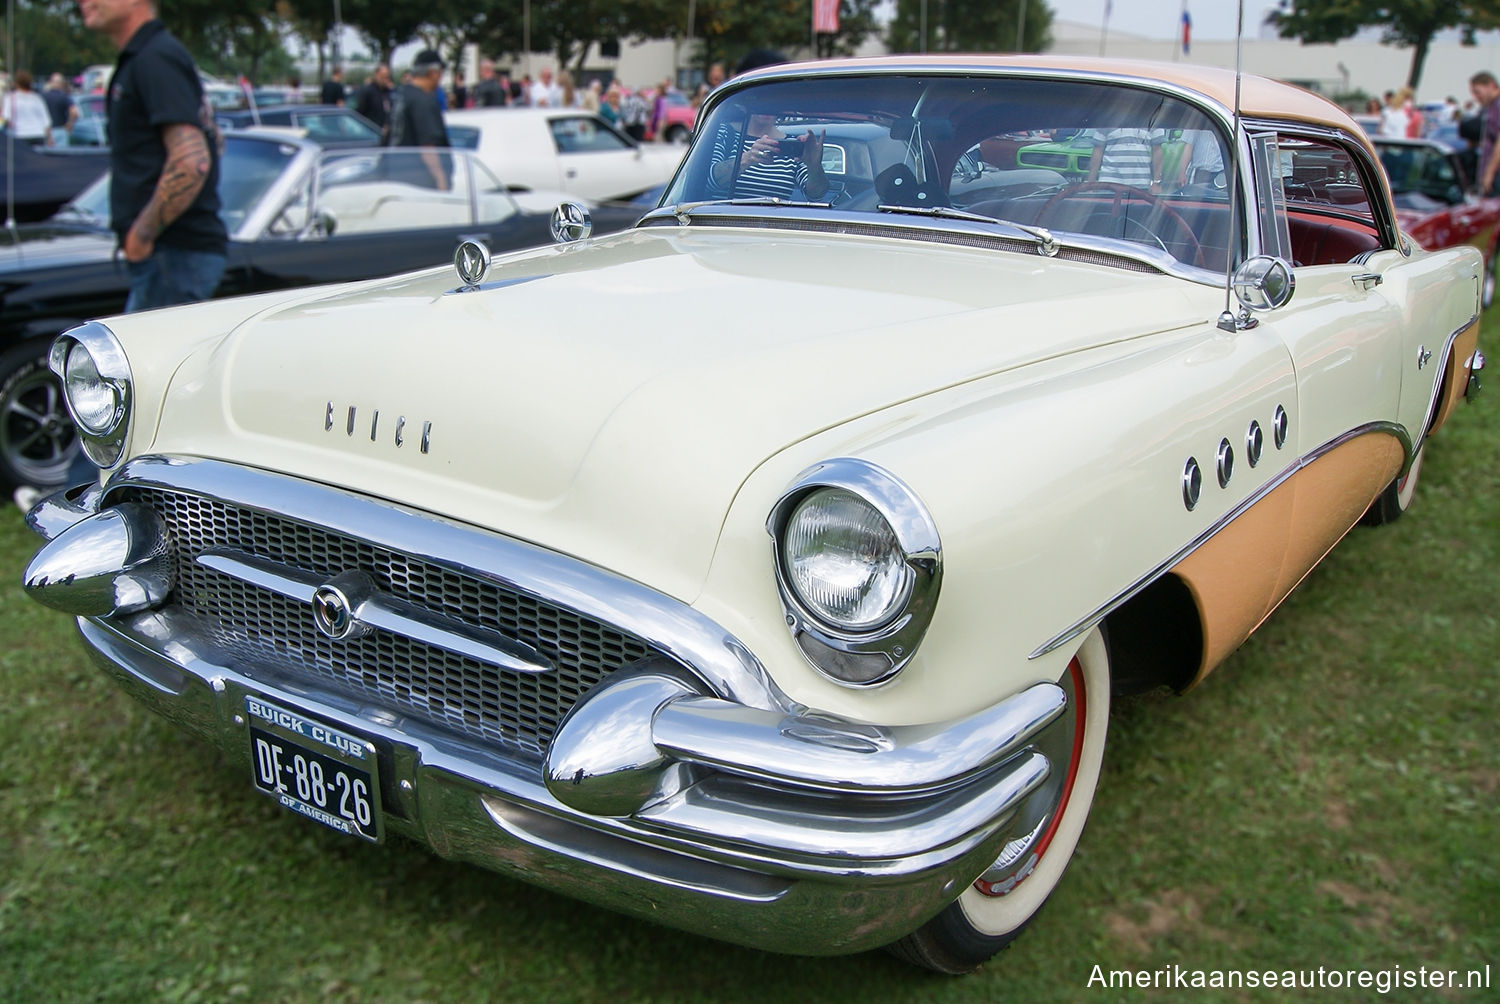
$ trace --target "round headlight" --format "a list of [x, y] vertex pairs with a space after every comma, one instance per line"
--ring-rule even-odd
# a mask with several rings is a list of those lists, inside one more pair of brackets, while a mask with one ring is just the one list
[[93, 357], [82, 343], [76, 342], [68, 349], [64, 374], [64, 388], [74, 417], [85, 430], [96, 435], [104, 435], [110, 432], [121, 416], [122, 403], [116, 386], [103, 378]]
[[79, 428], [83, 451], [94, 464], [102, 468], [112, 467], [123, 456], [132, 406], [132, 382], [130, 368], [120, 342], [106, 325], [98, 321], [91, 321], [65, 332], [54, 341], [48, 356], [49, 369], [59, 378], [70, 415]]
[[856, 632], [878, 629], [904, 610], [912, 584], [905, 553], [889, 523], [871, 504], [849, 490], [826, 487], [814, 490], [796, 505], [787, 521], [783, 539], [786, 582], [807, 611], [836, 630]]

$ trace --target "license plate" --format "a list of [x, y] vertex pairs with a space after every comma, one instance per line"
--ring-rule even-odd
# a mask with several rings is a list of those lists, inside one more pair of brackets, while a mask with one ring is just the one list
[[380, 841], [376, 756], [368, 742], [252, 696], [244, 699], [249, 715], [253, 781], [257, 790], [276, 799], [281, 806], [345, 834], [376, 842]]

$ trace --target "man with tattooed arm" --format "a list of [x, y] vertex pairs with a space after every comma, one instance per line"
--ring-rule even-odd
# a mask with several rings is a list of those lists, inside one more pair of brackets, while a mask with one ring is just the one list
[[84, 26], [105, 36], [120, 52], [106, 101], [111, 149], [111, 219], [131, 276], [126, 312], [197, 301], [211, 297], [224, 269], [228, 233], [218, 215], [218, 152], [212, 120], [192, 57], [161, 23], [151, 0], [78, 0]]

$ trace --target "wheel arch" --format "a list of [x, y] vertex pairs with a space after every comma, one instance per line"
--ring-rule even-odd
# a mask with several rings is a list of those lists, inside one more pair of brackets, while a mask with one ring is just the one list
[[1112, 692], [1116, 694], [1141, 693], [1164, 685], [1178, 692], [1187, 689], [1197, 676], [1204, 655], [1204, 636], [1201, 611], [1191, 590], [1183, 579], [1169, 571], [1160, 576], [1106, 616], [1102, 624], [1102, 632], [1110, 660]]

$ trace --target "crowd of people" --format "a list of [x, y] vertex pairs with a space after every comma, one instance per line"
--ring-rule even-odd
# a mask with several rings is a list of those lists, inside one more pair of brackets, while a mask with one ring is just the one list
[[1472, 189], [1486, 196], [1500, 196], [1497, 178], [1500, 171], [1500, 83], [1490, 71], [1478, 71], [1469, 80], [1470, 97], [1461, 103], [1451, 94], [1443, 102], [1418, 106], [1410, 86], [1386, 91], [1381, 99], [1370, 99], [1364, 110], [1372, 135], [1383, 138], [1419, 138], [1433, 136], [1461, 144], [1459, 155]]
[[36, 146], [67, 146], [69, 134], [78, 117], [78, 111], [72, 100], [69, 83], [61, 73], [52, 73], [41, 92], [34, 90], [34, 78], [30, 71], [21, 68], [10, 81], [0, 80], [0, 124], [13, 131], [17, 138]]
[[[606, 82], [594, 77], [581, 87], [569, 71], [542, 68], [534, 79], [530, 73], [514, 77], [485, 57], [478, 64], [479, 79], [471, 85], [445, 70], [432, 94], [440, 111], [455, 108], [561, 107], [594, 111], [639, 141], [664, 138], [668, 104], [685, 102], [695, 111], [707, 93], [725, 79], [723, 64], [713, 63], [705, 80], [690, 94], [682, 93], [668, 79], [654, 85], [627, 87], [617, 80]], [[74, 86], [62, 73], [53, 73], [42, 91], [35, 90], [33, 74], [23, 68], [10, 77], [0, 72], [0, 122], [19, 139], [36, 146], [66, 147], [80, 113], [73, 98]], [[334, 67], [318, 90], [317, 100], [322, 104], [352, 107], [361, 115], [387, 130], [394, 94], [413, 79], [417, 60], [395, 80], [388, 64], [379, 63], [358, 87], [346, 86], [342, 67]], [[296, 101], [301, 89], [293, 85], [287, 92]], [[436, 58], [430, 49], [422, 54]]]

